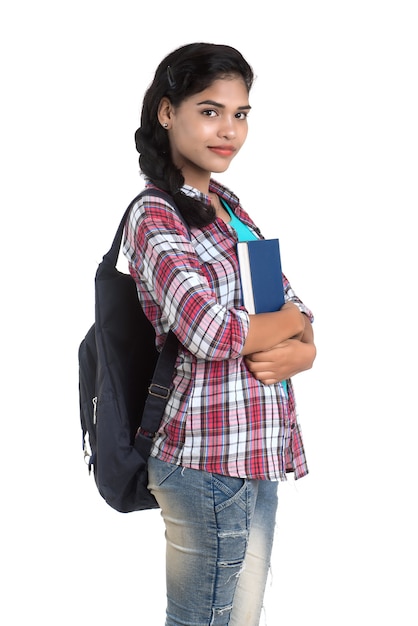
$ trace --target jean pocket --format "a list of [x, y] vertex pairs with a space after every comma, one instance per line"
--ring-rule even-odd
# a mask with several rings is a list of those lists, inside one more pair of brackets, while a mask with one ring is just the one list
[[177, 471], [181, 469], [178, 465], [169, 463], [150, 457], [148, 461], [148, 478], [149, 476], [148, 488], [151, 490], [162, 485], [165, 481]]
[[246, 510], [247, 506], [247, 481], [242, 478], [223, 476], [214, 473], [213, 478], [213, 487], [215, 510], [217, 513], [228, 507], [235, 505], [239, 506], [242, 510]]

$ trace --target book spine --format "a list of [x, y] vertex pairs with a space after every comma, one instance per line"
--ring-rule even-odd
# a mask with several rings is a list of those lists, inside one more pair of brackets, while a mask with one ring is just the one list
[[239, 243], [237, 246], [237, 251], [241, 276], [241, 286], [243, 297], [243, 303], [249, 314], [255, 314], [255, 305], [252, 284], [252, 280], [243, 280], [244, 276], [251, 277], [251, 268], [248, 245]]

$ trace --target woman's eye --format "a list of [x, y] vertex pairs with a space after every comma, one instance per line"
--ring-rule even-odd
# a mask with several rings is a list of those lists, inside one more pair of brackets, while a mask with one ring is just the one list
[[217, 115], [216, 111], [214, 110], [204, 110], [202, 113], [207, 116], [212, 117]]
[[248, 116], [248, 113], [246, 112], [239, 112], [236, 114], [236, 118], [239, 119], [245, 120]]

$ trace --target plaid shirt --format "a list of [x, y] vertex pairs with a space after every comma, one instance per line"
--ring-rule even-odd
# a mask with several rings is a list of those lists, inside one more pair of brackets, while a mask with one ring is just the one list
[[[155, 438], [151, 454], [164, 461], [200, 470], [226, 475], [257, 479], [286, 480], [286, 472], [293, 471], [296, 479], [308, 473], [292, 385], [289, 380], [287, 394], [280, 384], [266, 385], [256, 380], [249, 371], [241, 354], [249, 327], [249, 317], [241, 302], [239, 271], [235, 247], [237, 242], [235, 231], [221, 219], [201, 229], [192, 228], [190, 234], [172, 207], [162, 199], [152, 195], [152, 185], [147, 185], [149, 195], [139, 200], [132, 208], [125, 231], [124, 253], [128, 259], [131, 274], [136, 281], [140, 302], [156, 330], [158, 347], [171, 327], [181, 343], [172, 390], [160, 428]], [[224, 198], [242, 221], [261, 235], [240, 205], [237, 197], [215, 181], [211, 181], [210, 190]], [[312, 314], [297, 297], [284, 275], [285, 298], [292, 301], [312, 320]], [[190, 186], [184, 186], [184, 193], [198, 196], [209, 205], [209, 198]]]

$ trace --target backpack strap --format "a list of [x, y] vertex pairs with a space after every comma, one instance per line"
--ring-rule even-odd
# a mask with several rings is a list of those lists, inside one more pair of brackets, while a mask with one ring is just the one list
[[170, 330], [166, 337], [165, 342], [158, 358], [151, 383], [148, 389], [148, 395], [145, 404], [140, 427], [135, 437], [134, 446], [143, 458], [148, 458], [151, 450], [153, 440], [163, 417], [164, 411], [169, 398], [174, 368], [178, 353], [179, 342], [174, 333]]
[[139, 199], [145, 196], [150, 195], [159, 197], [167, 201], [175, 211], [189, 232], [190, 233], [189, 225], [188, 226], [173, 199], [167, 192], [157, 188], [153, 188], [151, 189], [145, 189], [133, 199], [127, 208], [122, 218], [109, 251], [103, 256], [103, 261], [110, 264], [114, 267], [116, 267], [120, 251], [124, 227], [129, 214], [134, 205], [139, 201]]
[[[148, 458], [151, 449], [154, 436], [160, 424], [171, 390], [171, 386], [174, 369], [178, 353], [179, 342], [174, 333], [170, 330], [167, 335], [163, 346], [158, 358], [151, 383], [148, 390], [148, 395], [146, 400], [139, 430], [135, 439], [134, 446], [144, 459]], [[135, 203], [142, 197], [148, 195], [157, 196], [165, 200], [172, 206], [190, 234], [190, 230], [173, 199], [169, 194], [159, 189], [154, 188], [143, 190], [129, 205], [123, 216], [110, 249], [103, 259], [106, 263], [111, 263], [115, 268], [119, 255], [124, 227], [130, 211]]]

